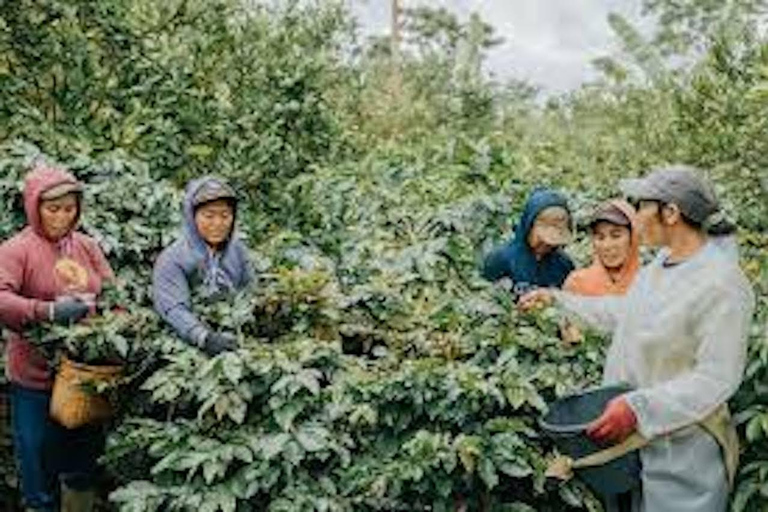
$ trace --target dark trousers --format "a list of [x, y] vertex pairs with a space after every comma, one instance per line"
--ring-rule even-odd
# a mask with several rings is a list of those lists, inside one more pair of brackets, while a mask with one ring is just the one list
[[66, 429], [49, 418], [50, 392], [30, 389], [11, 384], [11, 412], [15, 454], [21, 479], [22, 496], [27, 507], [46, 512], [57, 510], [57, 494], [59, 482], [74, 490], [87, 490], [93, 488], [98, 474], [97, 460], [104, 448], [104, 430], [97, 426], [87, 426], [75, 429]]

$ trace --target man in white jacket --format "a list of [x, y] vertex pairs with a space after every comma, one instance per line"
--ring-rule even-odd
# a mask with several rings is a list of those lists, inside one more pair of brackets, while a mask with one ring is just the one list
[[644, 178], [622, 182], [622, 191], [636, 202], [643, 245], [661, 248], [656, 258], [641, 271], [626, 296], [586, 297], [560, 291], [537, 290], [522, 298], [520, 308], [528, 309], [553, 300], [562, 308], [594, 327], [612, 335], [604, 373], [604, 384], [628, 383], [634, 390], [613, 400], [586, 432], [596, 440], [616, 444], [636, 432], [650, 442], [640, 451], [643, 465], [641, 489], [633, 496], [632, 510], [644, 512], [723, 512], [727, 509], [729, 490], [738, 460], [738, 444], [726, 403], [739, 387], [745, 364], [748, 333], [754, 309], [754, 293], [738, 265], [735, 251], [724, 249], [732, 244], [721, 242], [734, 231], [722, 222], [713, 222], [721, 209], [709, 185], [694, 168], [675, 166], [656, 170]]

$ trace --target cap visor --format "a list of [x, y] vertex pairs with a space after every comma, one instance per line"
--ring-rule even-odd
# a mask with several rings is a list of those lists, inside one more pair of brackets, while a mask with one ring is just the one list
[[622, 226], [629, 226], [631, 223], [628, 217], [618, 210], [604, 210], [595, 214], [589, 224], [591, 227], [600, 222], [607, 222], [611, 224]]
[[50, 188], [42, 193], [39, 197], [43, 200], [51, 200], [58, 199], [66, 195], [73, 193], [81, 193], [82, 189], [81, 185], [77, 183], [61, 183]]
[[209, 203], [217, 201], [230, 201], [237, 202], [237, 197], [233, 193], [222, 191], [217, 192], [209, 194], [203, 194], [199, 197], [195, 198], [194, 205], [197, 207], [202, 206]]
[[539, 235], [540, 239], [548, 245], [553, 246], [563, 246], [568, 244], [572, 239], [572, 234], [569, 229], [550, 228], [544, 228], [540, 230]]

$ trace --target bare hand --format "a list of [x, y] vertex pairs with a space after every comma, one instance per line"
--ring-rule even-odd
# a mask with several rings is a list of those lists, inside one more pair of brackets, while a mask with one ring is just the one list
[[571, 322], [565, 321], [560, 324], [560, 336], [564, 344], [570, 346], [584, 341], [584, 336], [578, 326]]
[[539, 288], [541, 289], [536, 289], [527, 293], [521, 297], [518, 303], [518, 307], [521, 311], [526, 312], [546, 307], [552, 304], [554, 298], [552, 293], [549, 289]]

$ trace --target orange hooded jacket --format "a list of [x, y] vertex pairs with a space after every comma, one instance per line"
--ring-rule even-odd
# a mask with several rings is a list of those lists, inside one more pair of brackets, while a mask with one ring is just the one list
[[626, 293], [631, 285], [640, 267], [639, 234], [636, 216], [634, 209], [630, 204], [622, 200], [613, 200], [608, 203], [615, 206], [626, 215], [630, 222], [631, 234], [630, 248], [627, 258], [618, 274], [612, 276], [604, 266], [595, 251], [592, 265], [586, 268], [574, 271], [569, 275], [564, 284], [564, 290], [581, 295], [595, 296], [608, 295], [622, 295]]

